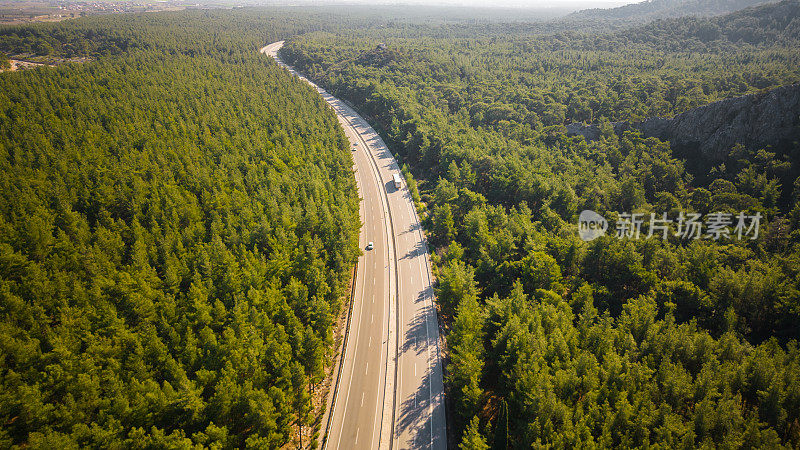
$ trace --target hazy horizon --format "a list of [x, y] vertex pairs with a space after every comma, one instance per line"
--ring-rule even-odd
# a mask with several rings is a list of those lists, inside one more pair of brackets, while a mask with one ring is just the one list
[[548, 9], [565, 10], [578, 10], [592, 8], [612, 8], [635, 3], [640, 1], [611, 0], [500, 0], [492, 1], [470, 0], [299, 0], [277, 1], [239, 0], [232, 1], [223, 1], [224, 3], [244, 5], [262, 5], [309, 6], [313, 5], [344, 6], [351, 5], [366, 6], [370, 5], [391, 6], [420, 6], [443, 7], [486, 8], [508, 9], [506, 8], [536, 10]]

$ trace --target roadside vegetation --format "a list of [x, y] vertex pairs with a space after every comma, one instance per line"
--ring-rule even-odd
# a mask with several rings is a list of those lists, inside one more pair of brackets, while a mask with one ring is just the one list
[[198, 445], [216, 448], [275, 448], [296, 443], [298, 426], [308, 428], [317, 419], [310, 400], [333, 353], [332, 325], [340, 309], [358, 249], [358, 200], [347, 141], [335, 117], [320, 97], [257, 51], [258, 46], [311, 24], [250, 13], [219, 12], [105, 16], [58, 24], [0, 29], [3, 51], [26, 51], [47, 44], [62, 55], [87, 54], [97, 59], [91, 63], [0, 74], [0, 447], [64, 448], [87, 447], [175, 448]]
[[[615, 134], [609, 122], [673, 115], [713, 101], [799, 82], [798, 3], [789, 1], [710, 19], [669, 19], [624, 31], [539, 33], [537, 26], [527, 34], [515, 26], [393, 24], [377, 30], [321, 31], [292, 38], [283, 49], [284, 57], [332, 93], [350, 100], [376, 127], [415, 180], [428, 215], [424, 225], [435, 252], [440, 313], [449, 330], [448, 399], [457, 441], [467, 450], [505, 441], [512, 448], [601, 446], [726, 447], [798, 447], [800, 441], [800, 157], [797, 143], [778, 148], [730, 148], [724, 163], [707, 173], [692, 173], [693, 156], [679, 160], [666, 143], [632, 133]], [[759, 239], [618, 239], [612, 235], [620, 213], [668, 213], [673, 219], [681, 211], [762, 214]], [[609, 236], [583, 243], [575, 231], [579, 211], [593, 209], [611, 220]], [[601, 139], [591, 142], [565, 135], [564, 125], [573, 122], [600, 123]]]
[[[711, 170], [699, 171], [698, 155], [676, 156], [667, 142], [613, 130], [612, 122], [671, 116], [719, 100], [800, 82], [800, 4], [794, 0], [711, 18], [676, 18], [625, 28], [618, 23], [522, 22], [504, 12], [493, 19], [449, 18], [450, 10], [399, 8], [238, 9], [96, 16], [58, 23], [0, 27], [0, 54], [62, 59], [83, 58], [88, 62], [0, 75], [0, 447], [277, 447], [297, 445], [298, 428], [318, 426], [311, 401], [334, 351], [332, 329], [358, 249], [358, 202], [349, 147], [335, 117], [315, 91], [286, 74], [257, 49], [288, 37], [282, 56], [335, 95], [351, 102], [379, 131], [399, 160], [434, 253], [439, 312], [447, 330], [447, 384], [452, 433], [462, 449], [601, 446], [720, 447], [799, 447], [800, 443], [800, 153], [797, 142], [770, 148], [732, 147]], [[667, 213], [674, 218], [678, 212], [762, 214], [759, 239], [618, 239], [612, 235], [622, 213]], [[609, 235], [584, 243], [576, 232], [577, 215], [588, 208], [610, 219]], [[575, 122], [599, 124], [599, 140], [567, 136], [565, 125]]]

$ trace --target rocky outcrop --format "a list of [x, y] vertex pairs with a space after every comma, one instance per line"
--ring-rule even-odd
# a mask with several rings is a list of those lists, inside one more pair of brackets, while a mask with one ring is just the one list
[[[800, 140], [800, 83], [774, 89], [766, 92], [723, 100], [687, 111], [670, 119], [654, 118], [635, 123], [619, 122], [613, 124], [616, 133], [620, 134], [627, 130], [638, 130], [646, 137], [654, 137], [670, 142], [676, 154], [681, 155], [695, 154], [710, 162], [722, 162], [732, 147], [738, 143], [750, 148], [785, 145]], [[568, 135], [582, 135], [588, 140], [600, 139], [600, 129], [594, 125], [571, 124], [566, 127]]]

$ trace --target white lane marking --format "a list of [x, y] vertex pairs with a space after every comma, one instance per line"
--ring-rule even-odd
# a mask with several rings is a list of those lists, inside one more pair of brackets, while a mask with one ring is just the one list
[[[433, 369], [431, 368], [432, 360], [431, 362], [430, 344], [431, 340], [430, 335], [430, 325], [431, 313], [434, 309], [433, 302], [429, 295], [424, 296], [427, 298], [430, 304], [430, 308], [426, 317], [426, 343], [429, 345], [426, 345], [427, 367], [431, 374], [433, 374]], [[433, 447], [434, 438], [433, 423], [434, 414], [433, 413], [433, 398], [434, 400], [432, 382], [429, 383], [429, 397], [428, 410], [430, 426], [430, 446]], [[420, 275], [422, 275], [422, 261], [420, 258], [418, 268], [419, 266]]]
[[365, 393], [363, 392], [362, 391], [361, 403], [361, 407], [363, 407], [364, 399], [364, 397]]
[[370, 335], [369, 340], [368, 346], [371, 347], [371, 344], [372, 338]]
[[[375, 132], [367, 124], [363, 124], [363, 120], [361, 117], [355, 116], [358, 117], [358, 124], [362, 127], [366, 127], [366, 132], [373, 133]], [[384, 145], [382, 141], [378, 138], [375, 139], [378, 139], [378, 145], [377, 143], [378, 150], [382, 150]], [[344, 107], [340, 101], [335, 104], [344, 110], [349, 111], [349, 108]], [[430, 327], [429, 316], [426, 321], [426, 333]], [[431, 426], [431, 446], [433, 443], [433, 434], [432, 423]], [[424, 297], [430, 299], [430, 295], [427, 295]], [[415, 405], [417, 402], [418, 398], [415, 397]], [[357, 442], [358, 436], [358, 429], [357, 432], [356, 442]], [[428, 348], [428, 353], [430, 356], [430, 351]], [[325, 92], [322, 89], [321, 92]], [[431, 423], [432, 421], [432, 415], [431, 417]], [[437, 350], [438, 352], [438, 345]], [[325, 94], [330, 95], [326, 93]], [[412, 217], [413, 219], [413, 214]], [[421, 231], [420, 234], [421, 236]], [[432, 390], [432, 385], [431, 388]]]
[[[375, 422], [377, 420], [379, 413], [379, 409], [382, 405], [381, 402], [376, 402], [376, 409], [371, 432], [370, 443], [369, 445], [372, 446], [373, 441], [375, 432]], [[368, 154], [370, 150], [368, 145], [364, 142], [364, 151]], [[383, 224], [385, 222], [384, 217], [379, 217], [377, 220]], [[378, 261], [374, 260], [374, 269], [377, 273], [377, 262]], [[381, 349], [381, 361], [383, 358], [383, 349]], [[372, 303], [374, 303], [375, 294], [373, 293]], [[377, 228], [373, 227], [375, 234], [377, 234]], [[373, 277], [373, 285], [376, 285], [376, 281]], [[356, 129], [353, 127], [351, 127], [354, 133]], [[374, 320], [374, 316], [372, 316], [370, 321]], [[374, 208], [374, 203], [370, 207]], [[377, 396], [380, 397], [380, 391]], [[373, 216], [374, 214], [374, 210], [373, 208]], [[380, 369], [379, 372], [380, 375]]]
[[365, 376], [368, 372], [368, 363], [366, 363], [365, 370]]
[[[352, 390], [352, 374], [348, 381], [347, 394], [345, 398], [344, 406], [346, 410], [349, 401], [349, 396]], [[364, 189], [369, 184], [363, 182], [362, 178], [367, 177], [364, 173], [364, 171], [359, 172], [358, 184]], [[339, 434], [336, 447], [340, 448], [342, 435], [344, 430], [345, 422], [343, 419], [342, 424], [342, 428]], [[362, 282], [361, 297], [363, 300], [365, 288], [364, 287], [366, 283], [366, 277], [362, 277]], [[373, 202], [370, 202], [370, 208], [373, 218], [375, 215], [375, 206]], [[366, 212], [366, 204], [369, 202], [363, 201], [361, 203], [362, 211]], [[365, 302], [361, 301], [360, 310], [360, 316], [363, 317], [363, 306]], [[358, 344], [356, 340], [353, 350], [357, 354]], [[356, 442], [357, 444], [359, 430], [357, 428]], [[377, 270], [377, 265], [374, 261], [374, 270]], [[351, 369], [351, 374], [354, 373], [354, 365]], [[383, 222], [382, 218], [378, 218], [378, 222]], [[375, 279], [373, 276], [373, 285], [375, 285]], [[364, 213], [365, 221], [367, 216]], [[373, 229], [375, 229], [375, 224], [373, 224]], [[374, 302], [374, 292], [373, 294], [373, 304]], [[365, 226], [363, 230], [367, 230]]]

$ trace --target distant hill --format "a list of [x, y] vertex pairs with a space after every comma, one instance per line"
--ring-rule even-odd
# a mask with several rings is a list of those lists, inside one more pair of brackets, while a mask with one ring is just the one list
[[795, 45], [800, 39], [800, 0], [785, 0], [779, 3], [773, 3], [749, 8], [728, 14], [711, 18], [686, 17], [680, 18], [661, 19], [605, 35], [591, 43], [592, 48], [611, 50], [621, 42], [628, 43], [649, 44], [664, 51], [701, 50], [713, 47], [718, 49], [745, 44], [756, 45]]
[[769, 3], [769, 0], [649, 0], [642, 2], [609, 9], [593, 9], [581, 10], [566, 17], [572, 19], [627, 20], [638, 20], [642, 21], [689, 16], [707, 17], [725, 14], [749, 7]]

